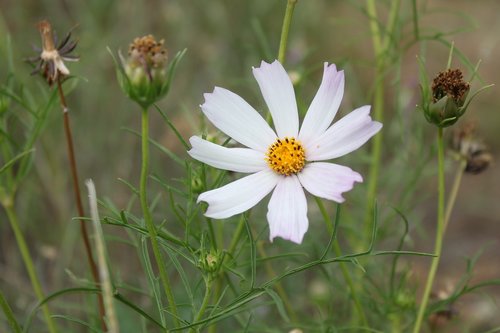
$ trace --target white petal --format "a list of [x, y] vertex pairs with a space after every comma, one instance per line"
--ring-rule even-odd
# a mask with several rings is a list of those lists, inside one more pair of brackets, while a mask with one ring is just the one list
[[281, 64], [276, 60], [271, 64], [261, 61], [261, 67], [257, 68], [253, 68], [253, 73], [260, 87], [261, 92], [271, 113], [278, 136], [282, 138], [286, 136], [291, 137], [297, 137], [299, 124], [298, 114], [294, 89], [290, 79], [287, 73]]
[[276, 138], [276, 134], [274, 132], [258, 112], [239, 96], [224, 88], [216, 87], [213, 92], [204, 94], [205, 102], [201, 107], [204, 113], [211, 122], [220, 130], [238, 142], [253, 149], [264, 152], [267, 151], [268, 146], [274, 142]]
[[66, 76], [70, 74], [69, 70], [67, 68], [62, 60], [58, 55], [54, 60], [54, 62], [56, 67], [62, 75], [66, 75]]
[[307, 207], [307, 203], [305, 195], [301, 185], [297, 177], [294, 175], [286, 177], [281, 177], [273, 193], [269, 203], [267, 217], [270, 229], [270, 238], [271, 242], [275, 237], [280, 237], [291, 241], [300, 244], [308, 228]]
[[218, 145], [198, 137], [194, 136], [189, 139], [193, 148], [187, 152], [193, 158], [216, 168], [237, 172], [250, 173], [258, 172], [267, 168], [267, 164], [264, 153], [248, 148], [229, 148]]
[[253, 207], [267, 195], [275, 187], [281, 177], [270, 169], [267, 169], [245, 177], [230, 183], [220, 188], [202, 193], [198, 198], [197, 202], [204, 201], [210, 205], [205, 213], [205, 216], [217, 219], [227, 218], [245, 211]]
[[342, 156], [357, 149], [367, 141], [382, 128], [382, 124], [372, 120], [369, 114], [370, 110], [370, 106], [363, 106], [353, 111], [332, 125], [324, 134], [313, 140], [305, 145], [306, 156], [306, 160], [313, 161], [326, 160]]
[[344, 90], [344, 72], [340, 71], [338, 72], [334, 64], [329, 65], [325, 62], [323, 77], [321, 84], [307, 112], [300, 130], [299, 139], [302, 143], [306, 144], [316, 137], [322, 135], [332, 122], [337, 112], [343, 96]]
[[349, 191], [353, 188], [354, 182], [362, 182], [362, 178], [360, 174], [347, 167], [335, 164], [322, 162], [307, 163], [305, 167], [298, 175], [301, 185], [309, 192], [315, 196], [338, 202], [343, 202], [344, 200], [341, 193]]

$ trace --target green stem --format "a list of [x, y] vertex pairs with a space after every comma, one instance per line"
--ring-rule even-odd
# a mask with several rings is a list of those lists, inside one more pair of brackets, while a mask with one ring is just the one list
[[415, 39], [417, 42], [420, 38], [419, 28], [418, 21], [418, 15], [417, 0], [412, 0], [412, 4], [413, 20], [413, 27]]
[[[382, 110], [384, 105], [384, 86], [383, 77], [384, 71], [382, 42], [377, 17], [376, 9], [374, 0], [367, 0], [367, 12], [370, 22], [370, 27], [376, 62], [375, 86], [373, 108], [373, 118], [378, 121], [383, 121], [383, 114]], [[368, 238], [371, 232], [371, 228], [370, 221], [376, 194], [378, 182], [378, 177], [380, 166], [382, 142], [382, 132], [380, 132], [372, 139], [372, 145], [370, 169], [367, 188], [367, 205], [365, 217], [365, 225], [362, 243]]]
[[21, 333], [22, 331], [12, 311], [3, 294], [0, 289], [0, 306], [2, 309], [8, 322], [11, 329], [14, 333]]
[[[396, 36], [394, 32], [398, 22], [401, 0], [392, 0], [384, 37], [382, 35], [379, 24], [375, 2], [375, 0], [367, 0], [367, 12], [370, 22], [370, 28], [376, 62], [375, 82], [373, 108], [373, 118], [378, 121], [383, 122], [384, 96], [384, 82], [387, 68], [390, 61], [390, 53], [391, 47], [397, 43]], [[376, 198], [381, 160], [383, 135], [381, 130], [373, 139], [372, 143], [371, 160], [367, 191], [367, 199], [363, 237], [361, 245], [371, 238], [372, 231], [372, 215]]]
[[[18, 219], [13, 207], [12, 201], [8, 203], [4, 203], [4, 207], [7, 213], [10, 224], [14, 232], [17, 243], [19, 248], [27, 271], [33, 288], [36, 295], [40, 304], [45, 298], [39, 280], [34, 267], [33, 261], [29, 252], [28, 247], [25, 240], [19, 225]], [[56, 333], [57, 331], [55, 324], [50, 314], [49, 307], [45, 304], [41, 306], [43, 314], [47, 323], [48, 328], [50, 333]]]
[[151, 214], [148, 203], [147, 194], [147, 183], [149, 164], [149, 133], [148, 110], [146, 106], [142, 111], [142, 163], [140, 179], [140, 187], [139, 194], [145, 222], [150, 238], [154, 256], [159, 270], [160, 277], [164, 291], [169, 303], [174, 322], [176, 327], [179, 327], [180, 323], [178, 317], [178, 313], [175, 301], [173, 295], [165, 263], [162, 257], [157, 237], [157, 230], [153, 223]]
[[[279, 46], [278, 57], [278, 61], [283, 65], [285, 61], [286, 57], [286, 53], [288, 42], [288, 37], [292, 18], [295, 6], [298, 0], [288, 0], [284, 18], [282, 28]], [[270, 124], [272, 120], [272, 116], [269, 112], [266, 116], [266, 121]]]
[[449, 196], [446, 206], [444, 222], [444, 232], [445, 232], [453, 209], [458, 192], [462, 178], [467, 162], [465, 158], [461, 158], [455, 177]]
[[[355, 307], [362, 325], [367, 326], [367, 321], [365, 313], [356, 289], [345, 262], [340, 261], [339, 263], [343, 277], [347, 284]], [[333, 232], [333, 227], [331, 223], [327, 212], [321, 199], [315, 196], [315, 200], [324, 220], [330, 234]], [[337, 238], [336, 237], [333, 243], [333, 248], [336, 256], [338, 257], [342, 256], [342, 252]], [[340, 210], [340, 205], [336, 208]]]
[[[378, 121], [383, 122], [384, 96], [384, 85], [385, 73], [389, 59], [388, 52], [394, 40], [393, 32], [396, 26], [400, 5], [400, 0], [393, 0], [391, 6], [385, 37], [382, 39], [378, 21], [376, 8], [374, 0], [367, 0], [367, 12], [370, 22], [370, 27], [376, 62], [375, 85], [373, 107], [373, 118]], [[365, 226], [362, 243], [371, 237], [372, 229], [370, 222], [372, 215], [377, 190], [379, 173], [381, 161], [383, 135], [381, 130], [373, 139], [372, 144], [371, 159], [367, 190], [367, 203], [365, 217]]]
[[[206, 285], [205, 294], [202, 303], [198, 312], [195, 318], [194, 322], [197, 322], [201, 320], [203, 316], [208, 305], [211, 293], [212, 287], [212, 282], [213, 282], [210, 278], [206, 278], [205, 281], [205, 287]], [[189, 331], [193, 332], [196, 332], [196, 329], [194, 327]]]
[[244, 215], [241, 215], [240, 220], [234, 233], [230, 244], [228, 249], [228, 253], [232, 255], [237, 246], [242, 234], [245, 229], [245, 220]]
[[286, 56], [286, 52], [288, 40], [289, 31], [294, 10], [296, 4], [298, 0], [288, 0], [285, 14], [283, 22], [280, 41], [278, 57], [278, 61], [283, 64], [284, 64]]
[[419, 333], [422, 325], [433, 284], [441, 256], [443, 239], [444, 238], [445, 216], [444, 211], [445, 193], [444, 164], [444, 151], [443, 130], [442, 128], [438, 128], [438, 186], [438, 201], [437, 226], [434, 254], [435, 256], [432, 260], [431, 267], [428, 274], [427, 280], [418, 313], [413, 332], [415, 333]]
[[[245, 228], [245, 218], [244, 214], [241, 214], [239, 222], [234, 233], [227, 252], [232, 256], [237, 246]], [[216, 281], [216, 286], [214, 292], [214, 303], [219, 299], [222, 288], [222, 276], [219, 276]], [[208, 327], [208, 332], [213, 333], [217, 332], [217, 328], [216, 323], [214, 323]], [[224, 256], [224, 262], [225, 263], [229, 256]]]

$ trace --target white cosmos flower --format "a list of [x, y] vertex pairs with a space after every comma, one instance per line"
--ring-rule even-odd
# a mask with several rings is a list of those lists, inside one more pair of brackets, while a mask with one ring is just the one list
[[205, 215], [210, 218], [224, 219], [248, 210], [273, 191], [268, 207], [267, 217], [270, 229], [270, 240], [280, 237], [300, 244], [308, 228], [307, 205], [304, 189], [313, 195], [340, 203], [344, 201], [342, 193], [351, 190], [355, 182], [362, 182], [361, 175], [347, 167], [323, 161], [339, 157], [357, 149], [381, 129], [382, 124], [371, 119], [369, 106], [360, 107], [330, 126], [338, 110], [344, 91], [344, 72], [337, 70], [334, 64], [325, 63], [322, 82], [310, 106], [299, 131], [299, 119], [293, 86], [287, 73], [277, 60], [270, 64], [262, 62], [260, 68], [253, 68], [253, 72], [273, 119], [275, 130], [271, 128], [258, 112], [239, 96], [224, 88], [216, 87], [213, 92], [204, 94], [205, 102], [201, 108], [206, 117], [220, 130], [247, 148], [228, 148], [210, 142], [196, 136], [190, 138], [192, 149], [187, 152], [191, 157], [216, 168], [251, 174], [219, 188], [202, 193], [197, 202], [204, 201], [209, 205]]

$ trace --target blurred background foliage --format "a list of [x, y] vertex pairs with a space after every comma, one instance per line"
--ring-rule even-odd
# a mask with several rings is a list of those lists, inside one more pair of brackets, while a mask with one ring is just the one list
[[[78, 84], [68, 97], [81, 179], [93, 178], [99, 197], [108, 198], [121, 210], [127, 206], [131, 193], [118, 178], [137, 183], [140, 164], [140, 140], [123, 128], [140, 129], [140, 109], [122, 94], [115, 78], [115, 70], [108, 49], [125, 52], [133, 38], [149, 34], [164, 40], [171, 56], [187, 47], [187, 52], [179, 67], [171, 92], [159, 105], [185, 137], [200, 133], [200, 125], [212, 134], [214, 129], [203, 123], [199, 106], [203, 101], [203, 93], [212, 91], [214, 86], [225, 87], [239, 94], [261, 111], [266, 110], [250, 69], [262, 60], [271, 61], [277, 56], [285, 0], [150, 0], [144, 1], [122, 0], [0, 0], [0, 79], [3, 85], [7, 77], [6, 55], [12, 51], [16, 78], [36, 94], [48, 94], [42, 78], [30, 75], [31, 68], [22, 60], [35, 54], [30, 45], [40, 45], [36, 23], [41, 19], [49, 19], [61, 39], [70, 28], [79, 42], [76, 52], [82, 60], [69, 64], [71, 73], [77, 77]], [[384, 160], [378, 196], [381, 214], [380, 247], [393, 248], [402, 233], [402, 226], [391, 207], [399, 208], [410, 221], [411, 236], [406, 239], [406, 248], [431, 252], [435, 210], [435, 162], [432, 155], [435, 134], [415, 108], [420, 96], [416, 55], [424, 53], [430, 78], [445, 68], [449, 47], [437, 40], [454, 41], [457, 49], [470, 63], [455, 55], [453, 67], [463, 67], [466, 79], [472, 75], [470, 65], [481, 59], [480, 78], [484, 83], [495, 83], [500, 75], [500, 1], [430, 0], [418, 2], [420, 35], [430, 37], [427, 42], [415, 43], [412, 21], [411, 1], [403, 1], [396, 37], [402, 41], [394, 45], [386, 86], [383, 156]], [[346, 92], [339, 113], [344, 114], [359, 106], [372, 103], [374, 68], [373, 50], [364, 1], [299, 0], [293, 19], [285, 68], [299, 78], [296, 90], [301, 111], [305, 112], [320, 82], [323, 61], [333, 62], [346, 71]], [[71, 284], [72, 277], [85, 275], [86, 263], [82, 253], [77, 225], [71, 219], [76, 215], [69, 182], [60, 109], [56, 107], [51, 113], [36, 149], [34, 169], [18, 192], [17, 209], [46, 289], [52, 291]], [[444, 290], [458, 281], [465, 268], [465, 259], [484, 249], [476, 267], [474, 278], [479, 281], [500, 276], [499, 256], [500, 250], [500, 168], [497, 163], [480, 176], [465, 175], [445, 241], [444, 255], [436, 287]], [[32, 302], [32, 294], [7, 223], [0, 223], [0, 284], [17, 313], [22, 313]], [[498, 157], [500, 120], [497, 86], [477, 98], [462, 122], [474, 121], [493, 155]], [[472, 327], [492, 327], [500, 322], [494, 314], [498, 312], [499, 289], [491, 288], [492, 294], [467, 297], [455, 306]], [[125, 253], [126, 245], [110, 241], [110, 257], [121, 280], [136, 280], [138, 263], [134, 253]], [[151, 112], [151, 137], [184, 158], [189, 158], [157, 112]], [[365, 188], [359, 185], [348, 197], [350, 225], [342, 225], [351, 239], [355, 237], [364, 206]], [[185, 176], [185, 171], [153, 147], [151, 172], [168, 181]], [[311, 226], [303, 249], [275, 240], [275, 246], [308, 253], [316, 239], [324, 239], [325, 224], [311, 215]], [[410, 279], [417, 283], [425, 278], [429, 262], [427, 258], [404, 258], [412, 266]], [[366, 146], [363, 151], [341, 160], [367, 176], [369, 151]], [[319, 280], [301, 276], [314, 297], [315, 288], [323, 288]], [[380, 19], [385, 22], [389, 1], [379, 0]], [[265, 227], [262, 213], [252, 220], [259, 230]], [[168, 205], [161, 206], [162, 196], [157, 214], [170, 214]], [[456, 165], [448, 155], [449, 181]], [[159, 191], [159, 185], [150, 181], [152, 194]], [[12, 50], [6, 50], [9, 35], [12, 41]], [[106, 228], [111, 237], [117, 228]], [[270, 248], [270, 252], [281, 253], [282, 249]], [[418, 185], [411, 181], [418, 172]], [[482, 86], [476, 79], [473, 90]], [[356, 212], [357, 203], [363, 207]]]

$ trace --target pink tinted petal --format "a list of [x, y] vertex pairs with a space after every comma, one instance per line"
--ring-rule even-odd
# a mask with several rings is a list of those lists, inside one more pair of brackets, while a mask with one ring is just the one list
[[276, 138], [276, 134], [274, 132], [258, 112], [239, 96], [223, 88], [216, 87], [213, 92], [204, 94], [205, 99], [205, 103], [201, 106], [202, 110], [209, 120], [220, 130], [238, 142], [246, 146], [259, 151], [265, 152], [270, 144], [272, 144]]
[[250, 173], [258, 172], [267, 168], [267, 164], [264, 153], [248, 148], [229, 148], [218, 145], [198, 137], [194, 136], [189, 139], [193, 149], [188, 151], [188, 154], [195, 159], [216, 168], [237, 172]]
[[278, 136], [282, 138], [286, 136], [297, 137], [299, 125], [299, 120], [294, 90], [290, 79], [287, 73], [281, 64], [276, 60], [271, 64], [261, 61], [261, 67], [257, 68], [253, 68], [253, 73], [260, 87], [261, 92], [271, 113]]
[[347, 167], [330, 163], [316, 162], [307, 164], [305, 167], [298, 175], [300, 182], [308, 192], [316, 196], [341, 203], [344, 199], [341, 193], [349, 191], [352, 189], [355, 182], [362, 182], [362, 178], [360, 174]]
[[293, 176], [281, 177], [273, 193], [269, 203], [267, 217], [270, 229], [270, 238], [271, 242], [275, 237], [280, 237], [299, 244], [301, 243], [304, 235], [308, 228], [307, 207], [307, 203], [305, 195], [301, 185], [297, 177]]
[[370, 106], [363, 106], [353, 111], [332, 125], [324, 134], [313, 140], [305, 145], [306, 157], [307, 161], [317, 161], [326, 160], [342, 156], [357, 149], [367, 141], [382, 128], [382, 124], [372, 120], [369, 114], [370, 110]]
[[251, 208], [264, 198], [267, 194], [271, 192], [278, 182], [280, 178], [274, 171], [267, 169], [232, 182], [220, 188], [208, 191], [201, 194], [198, 198], [197, 202], [204, 201], [210, 205], [204, 215], [211, 218], [220, 219], [227, 218], [245, 211]]
[[334, 118], [337, 112], [343, 96], [344, 90], [344, 71], [337, 71], [337, 70], [334, 64], [328, 65], [328, 63], [324, 63], [324, 70], [322, 82], [307, 112], [300, 130], [299, 136], [299, 140], [305, 144], [324, 133]]

